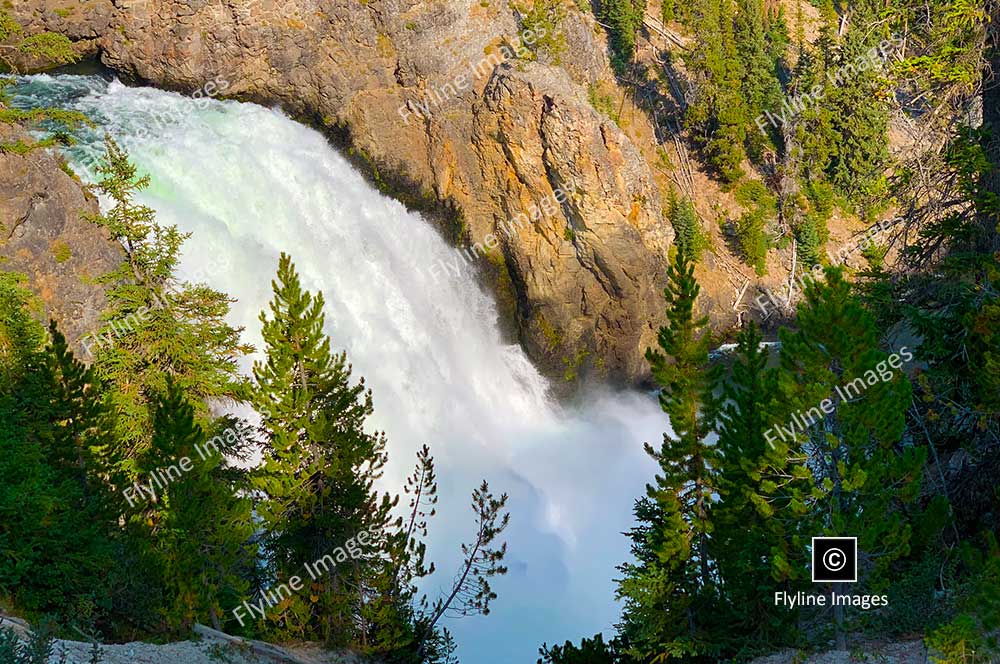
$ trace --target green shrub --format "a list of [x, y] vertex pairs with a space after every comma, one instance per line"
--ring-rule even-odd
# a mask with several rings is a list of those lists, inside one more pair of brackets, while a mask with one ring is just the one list
[[925, 638], [931, 661], [937, 664], [974, 664], [999, 661], [1000, 647], [997, 642], [996, 630], [1000, 628], [1000, 546], [994, 533], [986, 532], [985, 537], [985, 549], [981, 550], [966, 543], [961, 548], [961, 556], [964, 567], [969, 571], [969, 576], [956, 592], [956, 606], [960, 613], [949, 622], [928, 634]]
[[[27, 641], [22, 643], [15, 632], [11, 629], [0, 630], [0, 664], [49, 664], [55, 651], [52, 634], [53, 630], [50, 625], [46, 624], [34, 630]], [[61, 652], [55, 661], [59, 664], [64, 664], [67, 660], [65, 652]]]
[[588, 99], [593, 108], [599, 112], [607, 116], [617, 124], [619, 124], [619, 118], [615, 100], [612, 94], [608, 93], [604, 93], [599, 85], [592, 84], [588, 86]]
[[927, 635], [925, 642], [929, 652], [929, 659], [936, 664], [963, 664], [986, 663], [992, 661], [989, 657], [985, 640], [977, 620], [972, 616], [963, 614], [958, 616], [948, 623]]
[[[562, 22], [566, 15], [566, 10], [563, 4], [563, 0], [535, 0], [531, 9], [524, 14], [521, 27], [521, 40], [524, 48], [532, 54], [531, 59], [537, 59], [541, 56], [553, 65], [560, 65], [561, 57], [567, 47], [566, 39], [562, 27]], [[533, 33], [535, 36], [529, 44], [524, 37], [527, 32]]]
[[937, 594], [935, 588], [941, 578], [950, 586], [954, 582], [955, 570], [954, 560], [947, 560], [942, 556], [929, 553], [918, 560], [901, 562], [898, 568], [894, 569], [891, 585], [891, 601], [888, 607], [877, 612], [862, 613], [861, 618], [867, 618], [866, 623], [878, 633], [893, 638], [908, 634], [923, 633], [940, 626], [954, 610], [951, 602]]

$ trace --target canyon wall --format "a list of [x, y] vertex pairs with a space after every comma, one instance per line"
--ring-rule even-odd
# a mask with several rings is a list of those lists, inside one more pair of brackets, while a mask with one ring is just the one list
[[572, 10], [545, 34], [565, 44], [565, 49], [526, 49], [535, 34], [520, 32], [518, 11], [504, 0], [429, 2], [400, 0], [14, 0], [13, 12], [28, 27], [63, 32], [124, 77], [190, 93], [218, 80], [224, 96], [284, 107], [290, 114], [325, 127], [346, 140], [352, 154], [401, 200], [454, 210], [451, 230], [508, 293], [517, 333], [534, 360], [548, 373], [572, 375], [591, 367], [612, 380], [635, 383], [647, 374], [642, 351], [655, 342], [655, 329], [663, 320], [662, 281], [673, 232], [661, 213], [664, 202], [651, 170], [628, 135], [588, 102], [588, 93], [598, 81], [612, 81], [604, 34], [589, 13]]

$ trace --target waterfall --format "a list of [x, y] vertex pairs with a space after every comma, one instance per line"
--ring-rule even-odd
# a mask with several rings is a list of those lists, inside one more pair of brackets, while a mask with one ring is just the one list
[[454, 263], [457, 255], [420, 216], [379, 193], [317, 132], [290, 120], [279, 111], [235, 101], [197, 100], [149, 88], [132, 88], [97, 76], [41, 75], [23, 79], [14, 102], [21, 106], [49, 105], [86, 112], [98, 125], [78, 131], [79, 143], [67, 152], [71, 163], [88, 180], [85, 165], [102, 152], [105, 131], [122, 143], [152, 183], [139, 200], [155, 209], [161, 224], [174, 224], [192, 236], [185, 243], [179, 273], [183, 279], [206, 283], [237, 298], [230, 321], [245, 328], [245, 340], [261, 349], [258, 315], [271, 296], [270, 285], [282, 250], [293, 257], [306, 288], [321, 291], [326, 299], [326, 328], [334, 348], [346, 350], [356, 372], [374, 392], [375, 414], [370, 424], [388, 435], [390, 463], [381, 488], [398, 492], [421, 444], [429, 443], [437, 461], [441, 500], [438, 513], [430, 522], [429, 558], [439, 565], [423, 589], [433, 598], [450, 583], [460, 559], [459, 542], [472, 536], [471, 490], [485, 477], [493, 490], [509, 492], [508, 573], [493, 584], [498, 596], [490, 616], [444, 621], [460, 643], [459, 656], [467, 664], [514, 664], [535, 661], [539, 645], [611, 631], [620, 611], [613, 598], [615, 566], [628, 559], [628, 542], [621, 534], [632, 522], [631, 507], [656, 469], [641, 449], [643, 441], [659, 442], [666, 420], [653, 399], [637, 392], [591, 391], [576, 406], [560, 405], [548, 396], [549, 386], [520, 348], [502, 338], [495, 303], [469, 276], [427, 269], [434, 262]]

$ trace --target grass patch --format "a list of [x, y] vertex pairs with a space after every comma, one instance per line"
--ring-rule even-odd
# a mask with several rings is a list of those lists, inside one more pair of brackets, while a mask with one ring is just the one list
[[66, 263], [72, 256], [71, 250], [67, 243], [61, 240], [57, 240], [52, 243], [50, 248], [57, 263]]
[[588, 86], [588, 100], [593, 108], [613, 121], [620, 126], [618, 113], [614, 96], [610, 93], [605, 91], [601, 85], [592, 84]]

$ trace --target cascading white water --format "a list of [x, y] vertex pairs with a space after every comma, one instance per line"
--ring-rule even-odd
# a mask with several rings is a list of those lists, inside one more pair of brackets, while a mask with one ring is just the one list
[[433, 275], [425, 268], [438, 260], [452, 263], [455, 253], [422, 218], [378, 193], [317, 133], [272, 110], [250, 104], [192, 99], [148, 88], [131, 88], [93, 76], [28, 77], [18, 89], [18, 105], [51, 105], [84, 111], [99, 123], [71, 152], [71, 161], [79, 167], [102, 151], [101, 138], [105, 130], [122, 143], [153, 184], [140, 198], [157, 211], [159, 221], [192, 233], [184, 248], [180, 276], [204, 282], [237, 298], [231, 320], [246, 328], [245, 339], [260, 349], [258, 313], [266, 306], [279, 252], [291, 254], [307, 288], [324, 292], [328, 332], [335, 348], [346, 350], [358, 376], [364, 376], [375, 397], [374, 427], [387, 431], [391, 460], [383, 488], [398, 491], [420, 445], [428, 442], [436, 458], [441, 489], [440, 513], [431, 522], [429, 554], [439, 567], [424, 589], [433, 597], [448, 584], [459, 560], [458, 543], [471, 535], [470, 491], [485, 477], [493, 489], [510, 493], [509, 574], [493, 584], [499, 596], [489, 617], [445, 621], [460, 643], [459, 655], [466, 664], [511, 664], [535, 661], [538, 645], [610, 631], [620, 612], [613, 599], [615, 566], [628, 558], [628, 545], [621, 533], [630, 526], [632, 502], [655, 471], [642, 449], [642, 441], [658, 441], [666, 422], [653, 399], [637, 393], [592, 393], [578, 410], [560, 406], [547, 397], [547, 385], [518, 346], [505, 344], [498, 329], [496, 307], [468, 276]]

